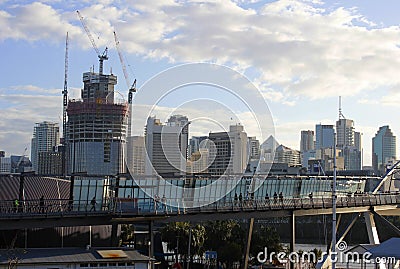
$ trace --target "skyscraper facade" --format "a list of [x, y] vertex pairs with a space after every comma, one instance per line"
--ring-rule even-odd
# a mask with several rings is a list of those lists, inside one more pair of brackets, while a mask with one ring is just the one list
[[160, 122], [160, 120], [153, 117], [148, 118], [146, 127], [145, 138], [146, 151], [148, 156], [148, 161], [146, 161], [146, 174], [150, 175], [156, 173], [160, 175], [181, 175], [186, 173], [187, 151], [189, 127], [189, 122], [187, 116], [175, 115], [170, 117], [165, 125]]
[[132, 136], [127, 138], [127, 164], [128, 172], [133, 175], [144, 175], [145, 173], [145, 162], [146, 158], [145, 141], [145, 137], [143, 136]]
[[117, 82], [117, 77], [111, 74], [109, 75], [91, 72], [85, 72], [83, 76], [84, 87], [81, 91], [81, 100], [71, 100], [68, 102], [67, 113], [68, 117], [66, 137], [67, 155], [67, 169], [68, 173], [85, 173], [89, 175], [114, 175], [125, 172], [124, 152], [126, 140], [126, 134], [128, 110], [127, 102], [114, 100], [114, 87]]
[[354, 131], [354, 121], [349, 119], [341, 118], [336, 122], [337, 135], [336, 133], [337, 141], [336, 146], [341, 155], [344, 159], [344, 166], [345, 170], [361, 170], [362, 166], [362, 159], [361, 138], [361, 134]]
[[341, 118], [336, 123], [336, 135], [337, 139], [336, 144], [338, 148], [342, 149], [347, 146], [354, 146], [354, 122], [353, 120]]
[[386, 169], [385, 165], [391, 161], [396, 160], [396, 136], [394, 136], [391, 130], [388, 125], [379, 128], [378, 132], [376, 134], [372, 139], [372, 163], [374, 171], [379, 175], [383, 175]]
[[288, 164], [289, 167], [299, 166], [301, 165], [300, 152], [296, 150], [291, 149], [283, 145], [279, 145], [281, 146], [278, 146], [275, 152], [275, 157], [274, 162], [277, 163], [284, 163]]
[[59, 128], [58, 123], [44, 121], [40, 123], [36, 123], [34, 127], [33, 136], [31, 142], [31, 159], [34, 171], [39, 172], [41, 164], [39, 161], [39, 154], [50, 153], [55, 152], [55, 147], [60, 143], [60, 139]]
[[251, 160], [255, 160], [260, 159], [260, 144], [259, 140], [255, 137], [248, 137], [249, 149], [249, 159]]
[[191, 155], [199, 151], [201, 142], [209, 138], [206, 136], [192, 136], [190, 140], [189, 139], [188, 156], [189, 157], [193, 156]]
[[316, 125], [315, 138], [315, 149], [333, 148], [334, 146], [334, 138], [335, 134], [333, 125], [326, 125], [318, 124]]
[[210, 148], [210, 155], [215, 157], [208, 170], [213, 175], [234, 174], [238, 174], [243, 173], [247, 166], [248, 160], [248, 139], [247, 134], [244, 130], [242, 125], [236, 124], [238, 125], [231, 125], [229, 131], [230, 132], [223, 132], [209, 133], [209, 140], [212, 141], [214, 146]]
[[315, 148], [314, 141], [314, 131], [310, 130], [304, 130], [302, 131], [301, 131], [300, 150], [301, 153], [316, 149]]

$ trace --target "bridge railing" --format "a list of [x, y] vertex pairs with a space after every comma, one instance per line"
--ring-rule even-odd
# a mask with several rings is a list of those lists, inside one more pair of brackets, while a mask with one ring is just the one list
[[[162, 205], [162, 208], [157, 210], [151, 210], [151, 205], [142, 205], [140, 212], [144, 214], [190, 214], [210, 212], [227, 212], [250, 211], [266, 211], [306, 209], [327, 209], [332, 208], [332, 198], [322, 197], [317, 197], [313, 198], [287, 198], [248, 200], [238, 201], [240, 200], [224, 200], [204, 206], [200, 207], [185, 208], [174, 206]], [[400, 205], [400, 194], [394, 193], [385, 193], [373, 195], [367, 193], [354, 196], [342, 196], [337, 198], [336, 206], [340, 208], [351, 207], [360, 207], [386, 205]], [[129, 212], [118, 212], [124, 214], [124, 213], [129, 214]], [[182, 200], [182, 205], [185, 203]]]
[[[45, 216], [102, 214], [125, 215], [163, 215], [192, 214], [204, 212], [229, 212], [252, 211], [269, 211], [286, 210], [309, 209], [327, 209], [332, 208], [332, 197], [310, 197], [308, 198], [286, 198], [252, 199], [239, 200], [233, 199], [223, 199], [217, 202], [201, 207], [187, 207], [190, 202], [183, 199], [179, 201], [159, 201], [148, 199], [142, 201], [137, 199], [115, 198], [111, 198], [107, 199], [100, 204], [92, 204], [91, 201], [74, 201], [66, 199], [26, 200], [16, 202], [11, 200], [0, 201], [0, 218], [4, 218], [16, 216], [24, 216], [28, 217], [37, 216]], [[337, 198], [337, 208], [388, 205], [400, 205], [400, 193], [389, 193], [371, 194], [365, 193], [353, 196], [341, 196]]]
[[48, 199], [42, 200], [38, 199], [36, 200], [6, 200], [0, 201], [0, 218], [11, 216], [18, 214], [20, 216], [33, 216], [40, 215], [38, 216], [47, 215], [86, 214], [110, 213], [114, 212], [114, 209], [97, 203], [97, 202], [93, 204], [89, 201], [80, 201], [65, 199]]

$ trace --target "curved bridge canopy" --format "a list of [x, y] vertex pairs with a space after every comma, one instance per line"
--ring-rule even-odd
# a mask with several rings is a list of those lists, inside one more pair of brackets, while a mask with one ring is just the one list
[[393, 176], [399, 172], [400, 166], [400, 161], [398, 161], [398, 162], [394, 164], [392, 168], [388, 171], [387, 172], [382, 178], [382, 179], [376, 188], [374, 189], [373, 194], [377, 194], [380, 189], [384, 184], [386, 181], [394, 179], [393, 178]]

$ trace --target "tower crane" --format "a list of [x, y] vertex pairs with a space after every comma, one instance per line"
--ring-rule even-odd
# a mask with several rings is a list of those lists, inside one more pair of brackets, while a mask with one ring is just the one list
[[17, 163], [15, 168], [14, 168], [16, 172], [20, 172], [19, 167], [22, 162], [24, 159], [26, 155], [27, 149], [27, 147], [25, 147], [23, 154], [22, 154]]
[[67, 82], [68, 76], [68, 46], [69, 44], [68, 31], [66, 35], [65, 52], [65, 59], [64, 80], [64, 88], [62, 93], [63, 95], [63, 141], [62, 164], [62, 168], [63, 176], [66, 177], [66, 123], [67, 112], [68, 98]]
[[128, 91], [128, 102], [129, 106], [128, 119], [128, 126], [127, 137], [131, 137], [131, 120], [132, 106], [133, 94], [137, 91], [136, 88], [136, 80], [135, 78], [131, 86], [130, 81], [128, 73], [126, 69], [126, 67], [121, 50], [119, 46], [119, 41], [115, 31], [114, 32], [114, 36], [116, 47], [118, 53], [126, 83], [129, 90]]
[[97, 54], [99, 59], [99, 74], [103, 74], [103, 64], [104, 60], [108, 60], [108, 48], [106, 47], [103, 53], [100, 53], [100, 52], [89, 29], [86, 24], [84, 20], [84, 19], [78, 9], [77, 12], [82, 25], [92, 45], [92, 46]]

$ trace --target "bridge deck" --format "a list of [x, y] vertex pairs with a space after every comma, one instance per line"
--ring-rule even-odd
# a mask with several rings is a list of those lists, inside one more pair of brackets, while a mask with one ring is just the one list
[[[188, 202], [183, 207], [173, 207], [166, 204], [159, 203], [155, 206], [151, 204], [143, 204], [139, 207], [124, 207], [114, 200], [110, 200], [108, 205], [98, 209], [89, 205], [75, 209], [68, 200], [46, 200], [45, 205], [38, 200], [22, 201], [18, 207], [13, 206], [13, 201], [0, 201], [0, 230], [9, 229], [85, 225], [102, 225], [117, 223], [141, 222], [150, 220], [161, 221], [201, 221], [222, 218], [264, 218], [280, 216], [289, 216], [292, 211], [296, 216], [330, 214], [332, 207], [332, 198], [298, 198], [251, 200], [242, 201], [234, 200], [226, 200], [211, 204], [207, 206], [190, 208]], [[337, 202], [338, 213], [364, 212], [373, 208], [378, 211], [390, 211], [398, 215], [398, 206], [400, 202], [400, 194], [364, 194], [351, 197], [338, 197]]]

